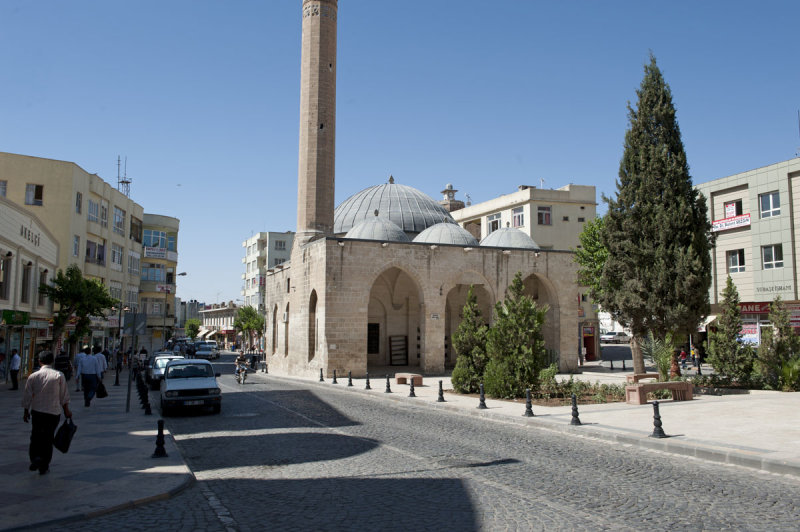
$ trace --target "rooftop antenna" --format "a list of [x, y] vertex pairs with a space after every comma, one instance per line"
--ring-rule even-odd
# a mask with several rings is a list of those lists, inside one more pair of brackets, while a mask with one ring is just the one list
[[471, 196], [469, 194], [465, 193], [466, 203], [467, 206], [471, 206], [472, 202], [471, 200]]
[[124, 173], [120, 176], [120, 156], [118, 156], [118, 191], [122, 192], [126, 196], [130, 196], [130, 188], [131, 180], [127, 176], [127, 156], [125, 157], [124, 168]]
[[540, 178], [540, 189], [542, 189], [544, 188], [544, 184], [545, 180], [544, 178]]
[[[800, 110], [798, 110], [798, 133], [800, 137]], [[796, 156], [800, 156], [800, 149], [799, 147], [795, 154]]]

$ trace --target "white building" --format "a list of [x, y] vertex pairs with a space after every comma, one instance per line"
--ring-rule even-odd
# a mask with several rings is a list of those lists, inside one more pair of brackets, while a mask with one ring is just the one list
[[260, 232], [242, 243], [245, 250], [245, 255], [241, 262], [245, 265], [245, 271], [241, 277], [244, 282], [241, 293], [244, 305], [253, 307], [264, 313], [264, 291], [265, 275], [268, 270], [283, 264], [289, 260], [295, 232], [288, 231], [286, 232]]

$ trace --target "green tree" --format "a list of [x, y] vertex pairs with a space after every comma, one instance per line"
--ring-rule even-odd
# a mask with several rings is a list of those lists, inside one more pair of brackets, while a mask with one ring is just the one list
[[730, 276], [728, 276], [725, 287], [722, 293], [721, 310], [716, 320], [716, 327], [709, 330], [707, 348], [707, 362], [713, 366], [717, 372], [741, 384], [745, 384], [750, 381], [753, 368], [754, 356], [752, 347], [741, 343], [742, 323], [739, 294]]
[[487, 333], [486, 351], [489, 358], [484, 375], [486, 393], [494, 397], [521, 397], [527, 388], [538, 390], [538, 377], [546, 359], [542, 328], [548, 308], [538, 306], [531, 297], [525, 294], [521, 274], [517, 272], [507, 292], [504, 300], [495, 305], [496, 320]]
[[451, 376], [451, 381], [455, 390], [460, 393], [475, 393], [479, 391], [479, 385], [482, 380], [486, 362], [486, 342], [488, 328], [484, 322], [477, 304], [477, 298], [474, 294], [473, 286], [469, 287], [465, 304], [462, 311], [462, 318], [457, 330], [453, 335], [453, 347], [457, 355], [457, 360]]
[[615, 198], [606, 198], [608, 208], [600, 238], [608, 253], [599, 283], [598, 301], [612, 317], [632, 330], [634, 338], [631, 343], [635, 373], [645, 372], [639, 340], [651, 330], [658, 339], [664, 339], [668, 331], [683, 332], [694, 330], [709, 310], [709, 291], [711, 283], [710, 249], [713, 241], [705, 197], [693, 187], [669, 87], [651, 55], [649, 64], [644, 67], [644, 77], [638, 91], [637, 109], [628, 106], [630, 126], [626, 133]]
[[245, 306], [238, 308], [233, 324], [234, 329], [242, 333], [243, 341], [246, 338], [248, 342], [252, 342], [253, 336], [260, 338], [264, 333], [266, 324], [264, 316], [259, 313], [253, 306]]
[[73, 316], [76, 320], [75, 329], [67, 339], [68, 346], [90, 333], [90, 317], [104, 317], [108, 309], [121, 303], [110, 296], [106, 287], [97, 280], [84, 278], [79, 268], [74, 264], [67, 267], [65, 271], [58, 270], [52, 285], [40, 284], [40, 292], [58, 306], [58, 310], [54, 313], [53, 332], [53, 339], [51, 343], [51, 351], [56, 352], [57, 343], [65, 328], [67, 323]]
[[196, 318], [191, 318], [186, 320], [185, 325], [185, 329], [186, 335], [194, 341], [198, 334], [201, 326], [201, 321]]
[[789, 365], [796, 353], [800, 353], [800, 339], [794, 335], [790, 321], [790, 315], [779, 295], [770, 305], [769, 320], [772, 326], [762, 328], [761, 339], [757, 355], [757, 369], [767, 385], [774, 389], [778, 389], [784, 387], [783, 376], [783, 367]]
[[604, 217], [599, 217], [586, 222], [579, 237], [580, 245], [575, 251], [575, 259], [579, 266], [578, 273], [578, 284], [589, 288], [590, 295], [595, 302], [599, 301], [603, 288], [601, 283], [602, 272], [609, 252], [602, 242], [602, 235], [604, 224]]
[[655, 337], [649, 330], [648, 333], [641, 341], [643, 356], [652, 360], [657, 368], [659, 373], [659, 379], [662, 381], [669, 381], [671, 366], [673, 361], [675, 348], [672, 333], [667, 333], [663, 340]]

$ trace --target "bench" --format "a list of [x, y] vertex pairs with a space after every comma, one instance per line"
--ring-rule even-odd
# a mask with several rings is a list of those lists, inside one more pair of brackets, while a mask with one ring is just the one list
[[693, 383], [686, 381], [675, 381], [673, 382], [639, 383], [626, 385], [625, 389], [626, 395], [626, 403], [631, 404], [647, 404], [647, 394], [657, 390], [666, 389], [671, 391], [673, 401], [693, 400]]
[[644, 373], [642, 374], [633, 374], [625, 376], [628, 383], [637, 383], [643, 379], [659, 379], [659, 373]]
[[396, 373], [395, 376], [396, 382], [398, 385], [403, 384], [409, 384], [408, 380], [411, 379], [413, 382], [415, 387], [418, 386], [422, 386], [423, 379], [422, 376], [423, 375], [411, 373]]

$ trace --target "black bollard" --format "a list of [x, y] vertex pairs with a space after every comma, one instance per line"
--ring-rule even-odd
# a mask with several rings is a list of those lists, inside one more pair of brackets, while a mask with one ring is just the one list
[[158, 431], [156, 441], [156, 448], [152, 456], [154, 458], [167, 457], [168, 455], [165, 450], [164, 446], [165, 440], [163, 430], [164, 426], [164, 422], [161, 418], [158, 421]]
[[120, 371], [118, 367], [116, 368], [115, 377], [115, 381], [113, 385], [116, 386], [120, 386], [119, 379], [119, 375]]
[[445, 402], [444, 396], [443, 393], [443, 381], [439, 379], [439, 388], [437, 402]]
[[388, 374], [386, 376], [386, 384], [385, 393], [392, 393], [390, 387], [390, 378]]
[[483, 383], [479, 383], [479, 388], [480, 392], [478, 409], [486, 409], [489, 407], [487, 407], [485, 402], [484, 387]]
[[352, 372], [350, 371], [348, 371], [348, 382], [347, 386], [350, 387], [354, 386], [353, 385], [352, 380]]
[[366, 382], [365, 389], [370, 390], [371, 388], [370, 384], [369, 375], [367, 371], [366, 373]]
[[662, 425], [661, 419], [659, 411], [659, 404], [658, 400], [653, 402], [654, 416], [654, 428], [653, 433], [649, 436], [655, 438], [666, 438], [668, 437], [663, 430]]
[[582, 425], [581, 420], [580, 422], [577, 404], [577, 399], [575, 394], [572, 394], [571, 398], [572, 404], [572, 417], [569, 425], [576, 425], [574, 426]]
[[697, 368], [697, 375], [700, 376], [702, 375], [701, 364], [699, 360], [698, 359]]
[[534, 417], [534, 414], [532, 410], [531, 393], [530, 388], [526, 389], [526, 402], [524, 416], [527, 417]]
[[145, 405], [145, 408], [144, 415], [152, 415], [151, 407], [149, 402], [148, 401]]
[[319, 382], [324, 382], [323, 374], [323, 370], [324, 369], [320, 368], [320, 375]]
[[337, 379], [336, 369], [334, 369], [333, 372], [333, 377], [332, 384], [338, 384]]
[[625, 363], [625, 359], [623, 359], [622, 362], [622, 370], [625, 371], [626, 369]]
[[413, 378], [409, 378], [410, 384], [410, 390], [409, 397], [416, 397], [415, 392], [414, 384], [414, 380]]
[[610, 360], [610, 370], [613, 371], [614, 369], [613, 360], [614, 359]]

